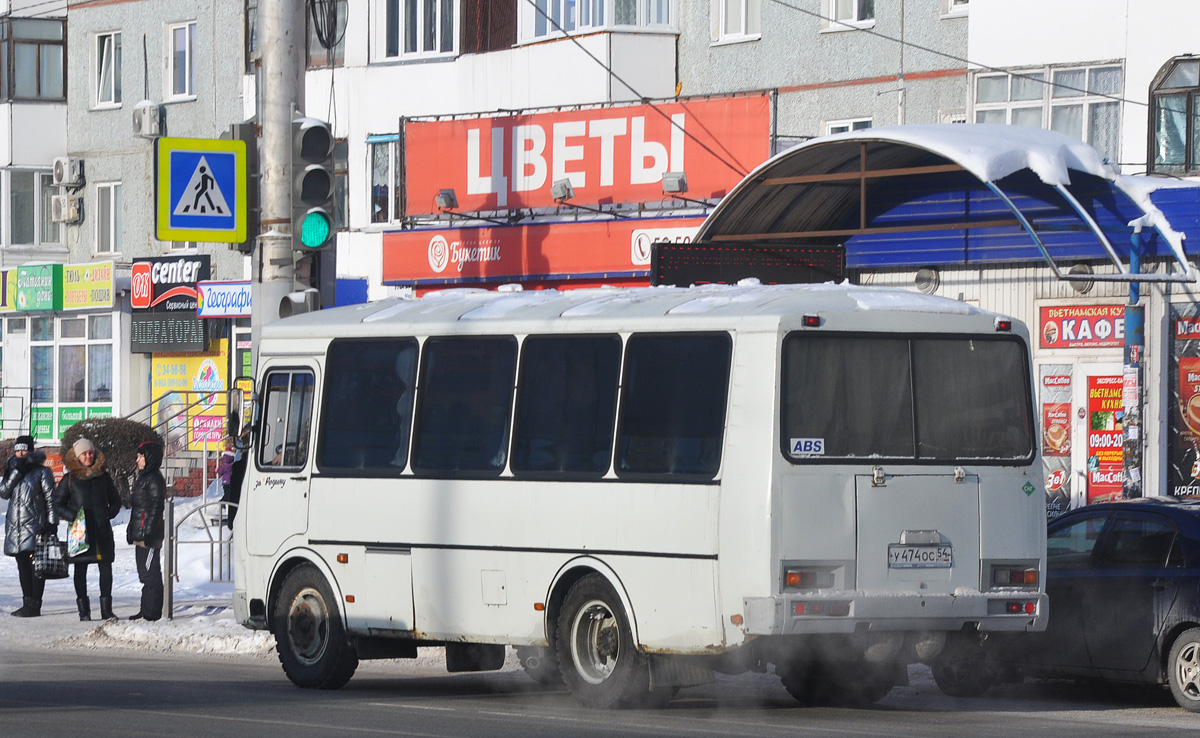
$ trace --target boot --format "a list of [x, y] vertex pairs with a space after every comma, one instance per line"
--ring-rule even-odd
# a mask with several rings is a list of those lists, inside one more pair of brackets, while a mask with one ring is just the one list
[[80, 621], [91, 621], [90, 605], [90, 601], [88, 597], [77, 597], [77, 604]]
[[17, 617], [35, 617], [40, 616], [41, 604], [41, 600], [32, 598], [24, 598], [24, 606], [11, 614]]
[[32, 600], [28, 597], [23, 597], [23, 605], [18, 609], [11, 612], [11, 615], [15, 617], [28, 617], [30, 613], [30, 609]]
[[102, 596], [99, 598], [100, 604], [100, 614], [102, 619], [107, 620], [114, 620], [118, 619], [112, 611], [112, 600], [111, 596]]

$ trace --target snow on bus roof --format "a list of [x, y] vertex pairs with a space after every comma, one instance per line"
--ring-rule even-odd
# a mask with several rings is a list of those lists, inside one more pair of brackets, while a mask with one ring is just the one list
[[664, 287], [583, 289], [563, 291], [545, 290], [519, 292], [459, 291], [452, 295], [431, 293], [421, 298], [393, 298], [365, 305], [310, 312], [264, 326], [265, 337], [308, 336], [351, 325], [369, 324], [481, 322], [504, 320], [540, 320], [603, 317], [622, 319], [673, 315], [727, 317], [863, 311], [898, 311], [953, 315], [982, 315], [991, 313], [955, 300], [884, 287], [860, 286], [845, 284], [763, 285], [748, 283], [737, 285], [709, 285], [686, 288]]

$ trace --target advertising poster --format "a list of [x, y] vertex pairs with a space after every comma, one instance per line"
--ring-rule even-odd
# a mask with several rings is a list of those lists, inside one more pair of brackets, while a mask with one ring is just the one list
[[156, 423], [165, 423], [165, 436], [167, 441], [192, 450], [218, 450], [227, 413], [226, 404], [228, 353], [228, 339], [219, 339], [212, 342], [217, 351], [191, 353], [158, 353], [153, 356], [151, 378], [153, 396], [162, 398], [155, 409]]
[[1191, 305], [1175, 306], [1171, 318], [1172, 340], [1169, 387], [1168, 418], [1169, 457], [1168, 462], [1168, 493], [1174, 496], [1200, 496], [1200, 311]]
[[1087, 410], [1088, 426], [1087, 470], [1088, 487], [1086, 501], [1090, 504], [1121, 499], [1123, 492], [1123, 453], [1124, 437], [1122, 396], [1124, 381], [1123, 376], [1088, 376]]
[[1072, 366], [1068, 364], [1044, 364], [1039, 367], [1039, 399], [1042, 417], [1042, 460], [1045, 479], [1047, 520], [1052, 519], [1068, 511], [1072, 506], [1071, 445], [1072, 389]]

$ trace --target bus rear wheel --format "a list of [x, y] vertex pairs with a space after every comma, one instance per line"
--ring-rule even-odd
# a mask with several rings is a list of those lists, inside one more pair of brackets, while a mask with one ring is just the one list
[[564, 600], [557, 626], [557, 655], [563, 680], [577, 701], [586, 706], [596, 708], [642, 707], [656, 703], [661, 695], [650, 690], [649, 667], [647, 658], [636, 650], [628, 618], [615, 591], [605, 578], [596, 573], [584, 577], [573, 585]]
[[294, 684], [303, 688], [336, 689], [346, 684], [353, 675], [358, 665], [358, 656], [353, 644], [346, 633], [336, 601], [326, 580], [314, 566], [302, 565], [289, 573], [283, 583], [274, 613], [273, 628], [278, 655], [285, 673]]
[[838, 662], [814, 660], [806, 662], [796, 662], [777, 669], [783, 686], [797, 701], [806, 706], [863, 706], [875, 703], [887, 695], [897, 682], [895, 665], [858, 661]]

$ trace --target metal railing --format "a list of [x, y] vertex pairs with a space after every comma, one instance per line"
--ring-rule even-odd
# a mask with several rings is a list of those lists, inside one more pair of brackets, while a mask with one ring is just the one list
[[[232, 582], [232, 527], [226, 524], [231, 508], [237, 508], [236, 504], [223, 501], [214, 501], [201, 504], [188, 512], [177, 522], [173, 521], [173, 506], [168, 505], [166, 526], [169, 536], [165, 549], [168, 557], [165, 566], [164, 611], [168, 619], [173, 618], [173, 605], [174, 583], [179, 580], [178, 555], [180, 546], [209, 546], [210, 583]], [[198, 518], [205, 535], [199, 540], [181, 540], [179, 534], [181, 527], [193, 517]]]

